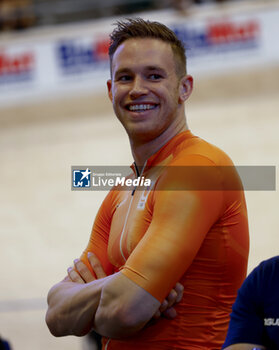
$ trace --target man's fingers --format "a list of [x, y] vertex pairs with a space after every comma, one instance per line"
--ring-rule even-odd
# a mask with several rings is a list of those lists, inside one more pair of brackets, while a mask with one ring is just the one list
[[68, 275], [71, 281], [77, 283], [84, 283], [84, 281], [81, 277], [75, 270], [73, 267], [69, 267], [67, 270]]
[[154, 319], [159, 319], [161, 315], [161, 313], [158, 309], [155, 314], [153, 316]]
[[90, 252], [88, 254], [88, 259], [92, 267], [94, 272], [95, 272], [97, 279], [103, 278], [106, 277], [106, 273], [105, 273], [101, 264], [99, 260], [96, 256], [96, 255]]
[[92, 274], [91, 272], [85, 264], [79, 259], [75, 259], [74, 262], [75, 269], [76, 269], [80, 276], [86, 284], [87, 283], [88, 283], [94, 280], [95, 280], [95, 278]]
[[162, 313], [169, 307], [168, 303], [169, 302], [165, 299], [160, 306], [158, 311], [161, 313]]
[[[177, 282], [174, 288], [175, 289], [172, 289], [167, 297], [162, 303], [159, 309], [160, 312], [163, 313], [168, 309], [171, 308], [176, 303], [180, 302], [183, 296], [184, 288], [184, 287], [182, 284], [178, 283]], [[171, 311], [170, 310], [170, 314], [172, 314], [175, 312]]]
[[175, 302], [177, 303], [181, 301], [183, 296], [184, 290], [184, 286], [178, 282], [178, 284], [177, 282], [174, 288], [177, 294], [176, 300]]
[[[86, 265], [79, 259], [75, 259], [74, 262], [74, 268], [72, 268], [72, 267], [68, 269], [68, 275], [70, 279], [74, 282], [79, 283], [87, 283], [91, 282], [95, 280], [95, 277]], [[91, 265], [95, 274], [98, 279], [101, 278], [106, 277], [106, 275], [99, 260], [98, 259], [93, 253], [89, 252], [88, 254], [88, 258], [89, 262]]]
[[173, 307], [174, 304], [180, 302], [183, 296], [184, 291], [184, 287], [181, 283], [176, 283], [175, 287], [172, 289], [167, 297], [162, 303], [157, 311], [153, 317], [154, 318], [156, 319], [163, 315], [165, 317], [169, 319], [173, 319], [177, 316], [177, 312], [176, 311]]
[[177, 315], [177, 314], [176, 310], [172, 307], [164, 311], [163, 315], [165, 315], [163, 316], [169, 319], [172, 319], [176, 317]]
[[175, 289], [172, 289], [167, 297], [168, 307], [168, 308], [172, 307], [175, 302], [176, 304], [176, 300], [178, 296], [178, 295]]

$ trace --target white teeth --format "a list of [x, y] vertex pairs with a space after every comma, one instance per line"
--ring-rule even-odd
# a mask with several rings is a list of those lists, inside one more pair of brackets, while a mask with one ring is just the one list
[[142, 104], [138, 105], [131, 105], [129, 106], [129, 110], [134, 111], [143, 111], [153, 109], [157, 106], [154, 105], [146, 104]]

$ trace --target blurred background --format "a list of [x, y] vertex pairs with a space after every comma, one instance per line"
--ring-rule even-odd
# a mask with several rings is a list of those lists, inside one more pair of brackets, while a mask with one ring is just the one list
[[[93, 344], [87, 345], [84, 339], [72, 337], [55, 338], [50, 335], [44, 321], [47, 293], [50, 287], [65, 276], [66, 270], [85, 248], [96, 212], [106, 193], [95, 191], [71, 191], [71, 165], [129, 165], [132, 161], [127, 136], [115, 118], [106, 93], [106, 81], [109, 77], [107, 51], [112, 24], [120, 18], [140, 16], [146, 19], [161, 21], [173, 29], [186, 44], [188, 61], [188, 72], [194, 76], [194, 92], [185, 108], [191, 131], [225, 150], [237, 165], [278, 165], [279, 99], [279, 0], [229, 0], [225, 1], [157, 0], [78, 0], [0, 0], [0, 206], [1, 283], [0, 288], [0, 337], [7, 339], [14, 350], [47, 349], [94, 349]], [[251, 240], [249, 271], [262, 260], [278, 254], [278, 191], [246, 191]]]

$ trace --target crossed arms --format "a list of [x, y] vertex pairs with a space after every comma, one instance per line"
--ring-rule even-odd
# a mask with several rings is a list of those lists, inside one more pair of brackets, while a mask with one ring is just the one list
[[[93, 328], [97, 333], [110, 338], [120, 338], [132, 335], [141, 329], [154, 317], [159, 317], [161, 313], [170, 318], [175, 317], [175, 310], [171, 307], [182, 299], [183, 287], [176, 283], [189, 267], [201, 246], [208, 231], [218, 218], [223, 204], [223, 199], [221, 191], [157, 191], [154, 195], [154, 211], [151, 224], [144, 236], [129, 257], [123, 268], [120, 272], [106, 276], [96, 256], [90, 255], [89, 260], [97, 279], [93, 277], [88, 268], [79, 260], [75, 262], [75, 270], [68, 271], [68, 276], [51, 289], [48, 296], [48, 309], [46, 317], [46, 321], [51, 332], [54, 336], [74, 335], [81, 336], [86, 334]], [[96, 230], [102, 227], [103, 221], [108, 222], [110, 217], [104, 208], [105, 215], [98, 222]], [[135, 268], [140, 260], [141, 269]], [[168, 183], [172, 180], [167, 177], [164, 181]], [[186, 181], [180, 177], [178, 181]], [[133, 273], [140, 270], [139, 274]]]
[[[169, 318], [175, 317], [176, 313], [173, 307], [174, 304], [182, 299], [183, 291], [183, 286], [177, 283], [162, 304], [150, 294], [129, 279], [120, 272], [110, 276], [106, 276], [98, 259], [94, 254], [89, 254], [88, 259], [97, 277], [96, 280], [86, 266], [79, 260], [75, 260], [75, 269], [72, 268], [68, 269], [68, 275], [64, 280], [53, 286], [48, 295], [48, 302], [49, 306], [46, 316], [46, 322], [52, 334], [56, 336], [72, 335], [81, 336], [86, 334], [93, 328], [98, 333], [104, 336], [112, 338], [120, 338], [134, 334], [144, 327], [152, 317], [159, 318], [162, 314]], [[141, 307], [138, 306], [140, 302]]]

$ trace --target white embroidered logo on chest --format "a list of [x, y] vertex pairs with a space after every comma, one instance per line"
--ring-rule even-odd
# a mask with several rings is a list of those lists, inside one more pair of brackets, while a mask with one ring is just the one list
[[149, 192], [150, 194], [151, 187], [152, 187], [154, 186], [149, 186], [148, 189], [144, 190], [141, 195], [137, 206], [137, 209], [142, 210], [145, 208], [145, 205], [148, 198]]

